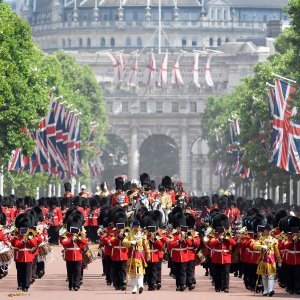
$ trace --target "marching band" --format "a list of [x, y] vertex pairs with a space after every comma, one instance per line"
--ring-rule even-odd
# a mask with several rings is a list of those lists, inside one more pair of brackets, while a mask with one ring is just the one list
[[116, 192], [110, 193], [106, 182], [102, 183], [95, 196], [90, 196], [83, 184], [80, 195], [73, 197], [69, 183], [65, 184], [66, 194], [60, 199], [56, 197], [42, 198], [37, 201], [30, 197], [16, 199], [12, 196], [1, 198], [0, 221], [0, 279], [6, 277], [13, 259], [17, 270], [17, 289], [26, 292], [36, 279], [44, 276], [47, 259], [53, 250], [53, 246], [60, 244], [63, 248], [63, 258], [66, 263], [67, 279], [69, 290], [78, 291], [83, 283], [84, 269], [96, 259], [95, 248], [89, 244], [99, 244], [97, 256], [102, 259], [103, 271], [107, 285], [124, 292], [131, 283], [131, 294], [142, 294], [146, 284], [149, 291], [159, 290], [163, 288], [162, 275], [162, 263], [167, 261], [171, 276], [175, 279], [174, 288], [179, 292], [195, 290], [196, 283], [195, 268], [200, 265], [206, 270], [205, 276], [210, 276], [215, 291], [228, 293], [230, 289], [230, 273], [244, 281], [245, 289], [270, 297], [274, 296], [274, 286], [276, 277], [279, 285], [291, 294], [300, 294], [300, 219], [294, 214], [298, 210], [287, 207], [276, 207], [272, 200], [256, 199], [252, 200], [236, 199], [233, 195], [191, 197], [184, 190], [181, 182], [175, 186], [169, 176], [165, 176], [157, 191], [147, 172], [140, 175], [140, 182], [135, 181], [127, 183], [122, 177], [115, 178]]

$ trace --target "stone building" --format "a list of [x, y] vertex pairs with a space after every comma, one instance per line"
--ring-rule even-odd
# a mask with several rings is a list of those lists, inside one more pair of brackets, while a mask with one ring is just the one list
[[[111, 182], [113, 173], [126, 174], [130, 178], [137, 178], [141, 172], [148, 172], [159, 183], [163, 175], [171, 175], [176, 180], [181, 180], [190, 191], [209, 193], [218, 189], [220, 184], [219, 179], [213, 175], [214, 162], [209, 160], [209, 150], [205, 141], [201, 139], [202, 127], [201, 113], [204, 113], [205, 102], [209, 96], [226, 94], [239, 84], [242, 78], [252, 74], [253, 67], [257, 62], [266, 60], [270, 50], [263, 42], [267, 35], [268, 22], [278, 21], [278, 25], [288, 21], [283, 11], [286, 0], [162, 0], [161, 17], [161, 44], [158, 33], [158, 0], [30, 0], [19, 1], [16, 9], [21, 16], [31, 24], [34, 38], [44, 51], [51, 52], [62, 49], [75, 56], [78, 63], [91, 66], [103, 90], [109, 118], [107, 136], [114, 146], [105, 150], [106, 175]], [[158, 75], [151, 87], [144, 83], [143, 74], [152, 52], [156, 60], [158, 74], [167, 49], [169, 54], [168, 65], [168, 83], [164, 88], [158, 86]], [[193, 79], [193, 50], [203, 50], [207, 48], [218, 49], [223, 53], [214, 55], [211, 64], [211, 73], [214, 86], [210, 87], [205, 80], [206, 54], [199, 53], [199, 87], [195, 85]], [[124, 54], [124, 78], [116, 83], [112, 61], [107, 54], [113, 52], [117, 55], [121, 49]], [[183, 84], [171, 84], [172, 69], [180, 53], [180, 68]], [[134, 86], [129, 85], [130, 70], [136, 57], [138, 62], [137, 80]], [[157, 51], [160, 43], [161, 49]]]

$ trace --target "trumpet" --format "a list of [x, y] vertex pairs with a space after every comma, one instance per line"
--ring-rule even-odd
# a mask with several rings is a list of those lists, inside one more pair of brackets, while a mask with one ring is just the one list
[[86, 237], [86, 232], [87, 231], [84, 230], [80, 231], [77, 235], [77, 239], [81, 240], [81, 239]]
[[121, 229], [119, 234], [122, 235], [124, 235], [126, 238], [131, 232], [131, 231], [130, 227], [126, 227], [123, 229]]
[[30, 239], [34, 238], [37, 234], [37, 232], [35, 230], [31, 229], [27, 231], [25, 235], [24, 235], [26, 239]]
[[199, 235], [198, 232], [197, 232], [193, 230], [190, 230], [186, 232], [186, 237], [192, 240], [196, 237], [200, 236]]
[[222, 235], [221, 235], [220, 239], [228, 240], [229, 239], [233, 237], [232, 231], [229, 229], [227, 231], [226, 229]]

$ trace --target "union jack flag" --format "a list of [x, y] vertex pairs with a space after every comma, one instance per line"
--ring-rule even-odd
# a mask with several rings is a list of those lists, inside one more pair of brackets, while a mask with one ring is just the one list
[[275, 83], [275, 96], [274, 103], [273, 124], [272, 141], [274, 141], [272, 152], [272, 162], [280, 168], [294, 174], [300, 174], [300, 160], [299, 156], [300, 146], [300, 123], [295, 122], [292, 118], [296, 114], [296, 109], [293, 109], [291, 105], [292, 100], [291, 95], [295, 93], [295, 87], [284, 81], [277, 79]]

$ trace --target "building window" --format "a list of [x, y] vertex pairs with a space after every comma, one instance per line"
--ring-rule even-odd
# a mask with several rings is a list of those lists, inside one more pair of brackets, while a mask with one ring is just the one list
[[223, 19], [226, 21], [228, 18], [228, 13], [226, 9], [224, 10]]
[[221, 9], [219, 9], [221, 8], [217, 9], [217, 20], [221, 20]]
[[128, 37], [126, 39], [126, 47], [131, 47], [131, 39], [132, 38]]
[[143, 113], [147, 113], [147, 102], [141, 102], [140, 105], [140, 112]]
[[217, 42], [217, 46], [221, 46], [222, 44], [221, 38], [218, 38]]
[[110, 42], [110, 46], [113, 47], [115, 47], [115, 38], [111, 38]]
[[65, 39], [62, 39], [62, 48], [65, 48]]
[[105, 45], [106, 43], [105, 38], [101, 38], [100, 43], [101, 48], [102, 47], [103, 47], [107, 46]]
[[184, 37], [182, 40], [182, 45], [183, 47], [187, 45], [187, 41]]
[[212, 37], [209, 39], [209, 46], [214, 46], [214, 41]]
[[179, 111], [179, 107], [178, 102], [172, 102], [172, 113], [178, 113]]
[[163, 103], [161, 102], [156, 102], [156, 113], [162, 113], [163, 111]]
[[211, 20], [214, 20], [214, 9], [211, 9]]
[[193, 37], [192, 40], [192, 46], [197, 46], [197, 37]]
[[122, 102], [122, 113], [128, 113], [129, 111], [129, 106], [128, 102]]
[[143, 38], [139, 37], [137, 39], [137, 45], [138, 47], [142, 47], [142, 39]]
[[113, 102], [107, 102], [106, 107], [106, 109], [107, 113], [112, 113], [113, 111]]
[[68, 40], [68, 47], [71, 47], [72, 46], [72, 42], [70, 38]]
[[83, 45], [83, 43], [82, 38], [79, 38], [79, 47], [82, 47]]
[[87, 47], [91, 47], [91, 39], [89, 37], [87, 40]]
[[263, 15], [263, 22], [267, 23], [266, 22], [268, 21], [268, 19], [267, 15]]
[[197, 111], [197, 106], [196, 102], [190, 102], [190, 113], [196, 113]]
[[226, 43], [230, 41], [229, 38], [226, 38], [225, 41]]

